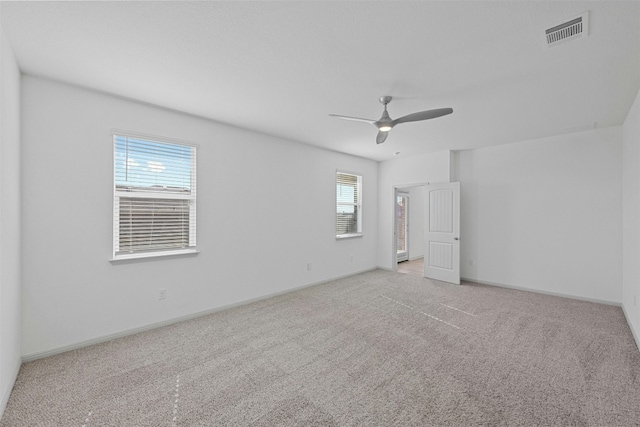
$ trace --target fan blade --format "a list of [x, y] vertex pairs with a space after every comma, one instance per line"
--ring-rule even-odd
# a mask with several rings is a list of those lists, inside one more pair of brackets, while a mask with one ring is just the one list
[[373, 124], [377, 121], [373, 120], [361, 118], [346, 116], [331, 114], [329, 114], [330, 117], [334, 117], [346, 120], [358, 121]]
[[389, 131], [379, 131], [376, 138], [376, 143], [379, 144], [383, 143], [387, 139]]
[[426, 120], [435, 118], [450, 114], [454, 111], [450, 108], [443, 108], [441, 109], [437, 109], [424, 111], [411, 114], [404, 116], [394, 120], [393, 123], [394, 126], [401, 123]]

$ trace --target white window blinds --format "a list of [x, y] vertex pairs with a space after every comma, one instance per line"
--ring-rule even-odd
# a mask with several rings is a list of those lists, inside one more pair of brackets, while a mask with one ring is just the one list
[[114, 259], [176, 253], [193, 252], [196, 248], [196, 147], [190, 145], [144, 139], [130, 136], [114, 135], [114, 233], [113, 251]]
[[362, 187], [362, 177], [358, 175], [341, 172], [336, 172], [336, 237], [343, 237], [353, 235], [359, 235], [362, 231], [362, 203], [361, 199]]

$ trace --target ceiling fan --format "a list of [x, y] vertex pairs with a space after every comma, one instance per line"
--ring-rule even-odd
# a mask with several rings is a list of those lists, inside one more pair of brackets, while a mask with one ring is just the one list
[[375, 126], [379, 131], [376, 138], [377, 144], [381, 144], [387, 139], [388, 133], [393, 127], [399, 124], [409, 122], [426, 120], [435, 118], [450, 114], [453, 112], [453, 108], [446, 108], [430, 110], [409, 114], [394, 120], [391, 119], [387, 111], [387, 105], [391, 102], [392, 98], [391, 96], [383, 96], [378, 99], [384, 105], [384, 110], [380, 119], [375, 120], [331, 114], [329, 116], [347, 120], [359, 121], [369, 123]]

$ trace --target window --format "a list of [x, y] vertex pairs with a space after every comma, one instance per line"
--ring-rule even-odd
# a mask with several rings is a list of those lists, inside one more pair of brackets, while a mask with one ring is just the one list
[[130, 136], [114, 135], [114, 224], [113, 259], [121, 259], [196, 252], [196, 147], [185, 144], [152, 140]]
[[336, 238], [341, 238], [358, 236], [362, 235], [362, 176], [338, 171], [336, 174]]

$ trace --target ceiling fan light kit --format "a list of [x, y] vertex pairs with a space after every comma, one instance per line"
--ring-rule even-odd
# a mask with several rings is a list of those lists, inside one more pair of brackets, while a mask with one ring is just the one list
[[330, 114], [331, 117], [335, 117], [346, 120], [359, 121], [369, 123], [375, 126], [378, 130], [378, 134], [376, 138], [376, 143], [379, 144], [383, 143], [387, 139], [389, 131], [395, 126], [402, 123], [431, 119], [450, 114], [454, 111], [450, 108], [446, 108], [430, 110], [409, 114], [394, 120], [390, 118], [387, 109], [387, 105], [391, 102], [392, 98], [391, 96], [383, 96], [378, 99], [383, 104], [384, 108], [381, 118], [377, 120], [366, 119], [354, 117]]

